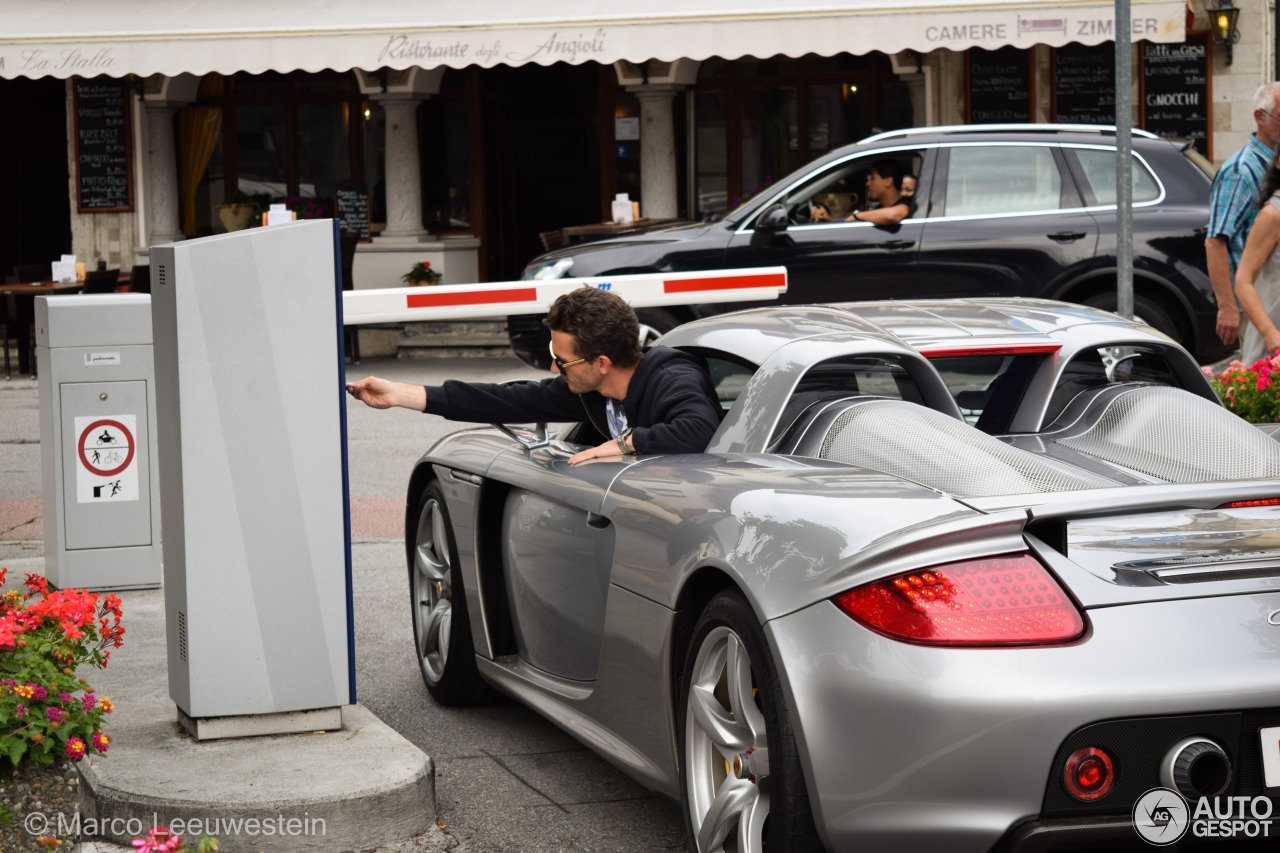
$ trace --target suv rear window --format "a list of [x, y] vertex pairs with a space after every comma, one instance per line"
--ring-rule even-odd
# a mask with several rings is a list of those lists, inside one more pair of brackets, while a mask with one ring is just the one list
[[1051, 149], [1044, 146], [983, 145], [979, 146], [957, 146], [951, 149], [947, 169], [945, 209], [948, 216], [985, 215], [1053, 210], [1063, 207], [1062, 177]]
[[[1072, 149], [1067, 156], [1075, 156], [1085, 180], [1085, 193], [1092, 196], [1092, 204], [1116, 204], [1116, 154], [1115, 150], [1095, 149]], [[1157, 200], [1160, 195], [1160, 188], [1155, 178], [1140, 159], [1133, 157], [1131, 170], [1132, 180], [1132, 202], [1137, 203]]]

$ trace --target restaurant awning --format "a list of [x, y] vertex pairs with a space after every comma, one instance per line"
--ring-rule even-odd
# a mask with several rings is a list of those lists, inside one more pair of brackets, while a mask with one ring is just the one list
[[[440, 0], [302, 0], [298, 2], [134, 0], [0, 0], [0, 77], [163, 75], [336, 69], [481, 66], [690, 59], [725, 57], [916, 51], [1105, 42], [1114, 37], [1114, 0], [698, 0], [626, 0], [469, 0], [463, 3]], [[1186, 0], [1130, 0], [1133, 41], [1178, 42], [1184, 39]]]

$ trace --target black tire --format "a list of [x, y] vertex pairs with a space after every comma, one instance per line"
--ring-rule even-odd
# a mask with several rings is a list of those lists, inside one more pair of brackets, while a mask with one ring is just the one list
[[[1194, 351], [1194, 340], [1189, 340], [1169, 312], [1147, 296], [1134, 293], [1134, 318], [1156, 329], [1177, 341], [1189, 350]], [[1117, 296], [1115, 291], [1098, 293], [1086, 299], [1083, 304], [1106, 311], [1117, 312]]]
[[[795, 739], [777, 672], [758, 620], [743, 596], [736, 590], [727, 590], [714, 597], [698, 619], [684, 663], [677, 708], [682, 804], [688, 845], [693, 853], [759, 853], [765, 849], [810, 853], [823, 850], [814, 822]], [[739, 662], [736, 668], [728, 666], [731, 659]]]
[[668, 310], [660, 308], [640, 309], [636, 314], [640, 324], [640, 342], [642, 347], [651, 345], [660, 336], [679, 326], [682, 322], [675, 314]]
[[480, 704], [492, 697], [491, 689], [481, 678], [478, 672], [465, 599], [459, 573], [457, 551], [447, 508], [439, 484], [433, 479], [422, 492], [413, 528], [407, 532], [411, 542], [410, 589], [415, 652], [426, 687], [434, 699], [443, 704], [457, 706]]

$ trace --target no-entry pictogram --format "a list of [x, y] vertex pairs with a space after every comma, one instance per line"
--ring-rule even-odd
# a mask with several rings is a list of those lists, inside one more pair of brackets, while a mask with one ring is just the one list
[[81, 462], [91, 473], [105, 477], [115, 476], [127, 469], [133, 460], [135, 452], [135, 443], [131, 429], [119, 420], [111, 419], [101, 419], [91, 423], [79, 433], [78, 450]]
[[77, 498], [79, 502], [122, 501], [138, 500], [138, 474], [136, 428], [137, 418], [133, 415], [117, 415], [105, 417], [79, 417], [75, 419], [77, 471]]

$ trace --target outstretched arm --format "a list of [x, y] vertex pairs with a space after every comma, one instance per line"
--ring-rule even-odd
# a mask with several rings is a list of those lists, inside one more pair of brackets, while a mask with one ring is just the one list
[[356, 382], [349, 382], [346, 387], [349, 394], [375, 409], [385, 409], [395, 407], [400, 407], [419, 412], [425, 411], [427, 399], [425, 387], [418, 385], [395, 382], [371, 376]]

